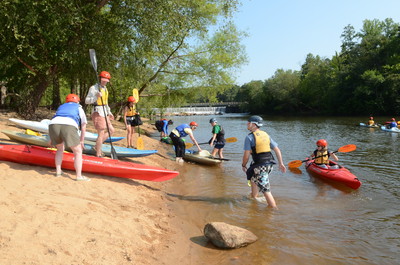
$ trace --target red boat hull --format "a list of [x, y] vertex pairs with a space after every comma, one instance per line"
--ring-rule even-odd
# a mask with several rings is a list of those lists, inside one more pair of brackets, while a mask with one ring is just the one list
[[[353, 189], [358, 189], [361, 185], [362, 184], [355, 175], [354, 175], [347, 169], [339, 165], [340, 168], [336, 169], [327, 169], [320, 167], [312, 162], [314, 161], [312, 160], [306, 162], [306, 169], [309, 174], [314, 177], [343, 184]], [[337, 163], [331, 162], [332, 164], [336, 164]]]
[[[159, 182], [171, 179], [177, 176], [179, 172], [135, 163], [91, 156], [83, 155], [83, 164], [82, 171], [100, 175], [134, 179], [139, 180], [154, 181]], [[55, 168], [55, 155], [56, 151], [47, 149], [42, 147], [26, 145], [4, 145], [0, 144], [0, 160], [2, 160], [25, 164], [44, 166], [48, 167]], [[62, 165], [62, 169], [74, 170], [74, 155], [71, 153], [64, 153]]]

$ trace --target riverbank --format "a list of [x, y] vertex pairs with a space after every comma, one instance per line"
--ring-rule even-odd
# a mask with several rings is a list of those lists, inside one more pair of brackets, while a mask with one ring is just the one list
[[[170, 264], [175, 260], [184, 260], [188, 252], [183, 240], [184, 236], [178, 225], [177, 217], [167, 204], [169, 200], [164, 191], [165, 183], [148, 182], [86, 174], [92, 180], [88, 182], [73, 182], [74, 171], [67, 171], [68, 177], [54, 178], [55, 169], [25, 165], [0, 161], [0, 211], [2, 215], [0, 222], [0, 264], [156, 264]], [[146, 149], [159, 149], [158, 154], [143, 158], [127, 159], [133, 162], [146, 164], [179, 171], [179, 166], [171, 159], [172, 149], [168, 146], [160, 143], [157, 138], [152, 138], [142, 134]], [[21, 118], [15, 113], [3, 111], [0, 115], [0, 130], [24, 131], [9, 123], [8, 118]], [[123, 123], [115, 122], [116, 136], [127, 136]], [[154, 127], [145, 123], [141, 128], [149, 132], [153, 131]], [[9, 138], [0, 132], [0, 141], [9, 142]], [[89, 120], [88, 131], [95, 132], [92, 122]], [[126, 146], [126, 139], [115, 143], [115, 145]], [[45, 115], [40, 118], [51, 118], [52, 115]]]

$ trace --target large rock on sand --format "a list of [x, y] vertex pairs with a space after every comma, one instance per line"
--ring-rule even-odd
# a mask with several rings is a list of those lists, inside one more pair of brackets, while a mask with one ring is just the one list
[[257, 236], [248, 230], [222, 222], [212, 222], [205, 225], [204, 229], [204, 233], [205, 237], [211, 241], [214, 245], [220, 248], [228, 248], [230, 249], [243, 247], [253, 243], [258, 240]]

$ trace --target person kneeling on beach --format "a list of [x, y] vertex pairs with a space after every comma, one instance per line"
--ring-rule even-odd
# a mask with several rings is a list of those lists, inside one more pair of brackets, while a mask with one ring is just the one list
[[197, 122], [192, 121], [189, 125], [187, 124], [182, 124], [177, 127], [171, 131], [170, 135], [169, 135], [175, 148], [176, 160], [176, 162], [180, 163], [184, 163], [183, 157], [185, 153], [185, 143], [182, 138], [183, 137], [187, 137], [185, 136], [189, 135], [192, 141], [197, 147], [199, 152], [202, 151], [195, 138], [194, 137], [193, 132], [198, 126]]
[[[269, 206], [277, 210], [277, 206], [270, 190], [269, 175], [276, 163], [271, 152], [272, 149], [277, 156], [281, 172], [286, 172], [286, 168], [283, 162], [281, 152], [276, 142], [265, 132], [258, 129], [263, 126], [263, 119], [259, 116], [251, 116], [248, 121], [247, 128], [251, 133], [246, 136], [244, 146], [244, 152], [242, 162], [242, 170], [246, 173], [247, 179], [251, 184], [252, 197], [256, 199], [259, 192], [263, 193], [264, 196], [267, 201]], [[249, 168], [246, 167], [251, 154], [253, 161]]]
[[[49, 125], [49, 135], [51, 140], [51, 144], [56, 146], [57, 150], [55, 159], [56, 173], [56, 178], [64, 174], [61, 168], [65, 146], [70, 148], [73, 152], [74, 156], [74, 165], [76, 173], [76, 181], [90, 181], [90, 179], [82, 175], [82, 151], [84, 147], [84, 140], [86, 129], [87, 119], [84, 111], [79, 103], [81, 98], [74, 94], [69, 94], [66, 98], [66, 103], [62, 104], [57, 110]], [[82, 133], [79, 136], [79, 127]]]

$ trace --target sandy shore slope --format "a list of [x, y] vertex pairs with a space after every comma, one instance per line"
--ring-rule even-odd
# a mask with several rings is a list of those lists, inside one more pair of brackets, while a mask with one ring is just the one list
[[[162, 188], [169, 183], [157, 183], [85, 174], [93, 180], [89, 182], [75, 182], [74, 172], [67, 171], [68, 177], [54, 178], [55, 169], [25, 165], [0, 161], [0, 264], [169, 264], [173, 260], [178, 261], [184, 257], [173, 257], [186, 247], [177, 246], [181, 233], [174, 224], [176, 217], [167, 206], [168, 200]], [[180, 169], [170, 158], [171, 148], [155, 139], [143, 136], [146, 149], [158, 149], [160, 154], [128, 160], [174, 170]], [[16, 114], [3, 111], [0, 115], [0, 129], [24, 131], [8, 122], [8, 118], [20, 118]], [[127, 136], [123, 124], [115, 122], [116, 136]], [[9, 141], [8, 137], [0, 132], [0, 141]], [[126, 146], [126, 141], [115, 142], [115, 145]], [[87, 130], [94, 132], [91, 119]], [[147, 124], [143, 126], [147, 130], [153, 130], [153, 126]]]

